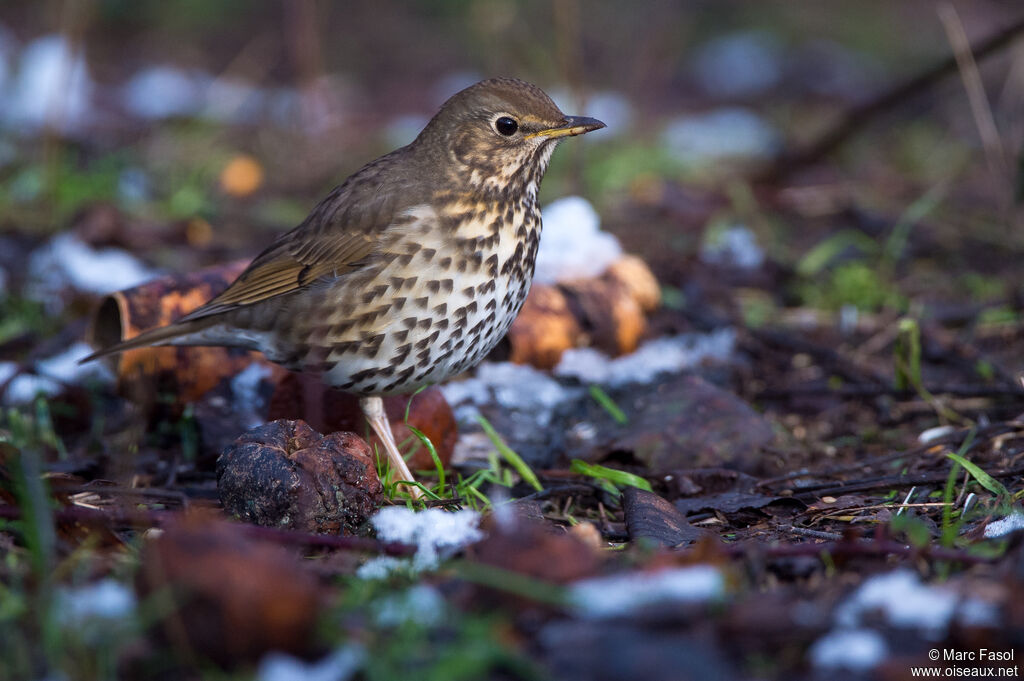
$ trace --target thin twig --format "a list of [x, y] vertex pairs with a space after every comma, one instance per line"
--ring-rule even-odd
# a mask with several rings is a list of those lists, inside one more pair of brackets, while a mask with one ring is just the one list
[[942, 22], [955, 57], [968, 98], [972, 113], [982, 141], [989, 167], [994, 179], [1008, 190], [1008, 165], [1005, 149], [999, 133], [969, 41], [958, 13], [951, 3], [943, 2], [938, 8], [939, 17]]
[[[958, 69], [957, 58], [951, 55], [930, 68], [896, 85], [875, 98], [850, 109], [832, 126], [807, 147], [782, 156], [755, 179], [759, 181], [777, 181], [829, 154], [864, 127], [876, 117], [926, 90]], [[976, 60], [980, 61], [992, 55], [1013, 42], [1024, 29], [1024, 16], [1005, 28], [978, 42], [971, 50]]]

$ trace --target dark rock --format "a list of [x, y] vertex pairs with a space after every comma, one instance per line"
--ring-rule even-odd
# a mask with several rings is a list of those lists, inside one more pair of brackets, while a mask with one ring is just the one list
[[649, 385], [634, 387], [630, 392], [611, 395], [630, 418], [623, 430], [614, 436], [606, 446], [611, 451], [629, 452], [653, 471], [664, 471], [680, 468], [728, 465], [744, 470], [756, 470], [760, 457], [760, 448], [774, 441], [775, 435], [772, 425], [739, 398], [695, 375], [685, 375], [652, 389]]
[[280, 420], [255, 428], [240, 437], [222, 453], [217, 462], [218, 491], [224, 508], [237, 517], [258, 525], [282, 527], [320, 533], [356, 533], [383, 500], [383, 492], [367, 443], [353, 433], [337, 432], [323, 437], [304, 422]]

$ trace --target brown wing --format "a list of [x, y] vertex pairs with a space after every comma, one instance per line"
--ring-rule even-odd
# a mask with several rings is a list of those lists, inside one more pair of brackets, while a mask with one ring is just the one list
[[379, 243], [380, 235], [392, 222], [396, 214], [416, 198], [418, 192], [410, 191], [407, 183], [395, 181], [389, 170], [399, 159], [404, 150], [399, 150], [370, 163], [324, 199], [301, 225], [280, 237], [274, 244], [258, 256], [228, 288], [205, 305], [178, 320], [182, 322], [204, 318], [291, 292], [306, 287], [321, 277], [341, 275], [360, 266]]
[[322, 276], [342, 274], [351, 270], [373, 250], [374, 242], [370, 235], [360, 232], [341, 233], [325, 230], [315, 234], [303, 234], [300, 241], [292, 232], [256, 258], [242, 274], [224, 291], [206, 304], [178, 321], [185, 321], [220, 313], [241, 306], [255, 303], [305, 287]]
[[358, 267], [359, 262], [372, 251], [373, 241], [364, 232], [340, 233], [324, 230], [303, 234], [303, 239], [296, 239], [299, 228], [285, 235], [255, 259], [243, 273], [222, 293], [201, 307], [180, 318], [170, 325], [145, 331], [127, 340], [99, 350], [81, 361], [86, 362], [96, 358], [139, 347], [171, 344], [216, 322], [213, 317], [221, 313], [302, 288], [322, 276], [332, 273], [340, 274]]

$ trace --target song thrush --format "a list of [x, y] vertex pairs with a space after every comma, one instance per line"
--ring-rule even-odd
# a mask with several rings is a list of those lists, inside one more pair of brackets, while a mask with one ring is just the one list
[[515, 79], [490, 79], [452, 95], [413, 142], [366, 165], [330, 193], [299, 226], [280, 236], [221, 294], [170, 325], [148, 331], [95, 353], [89, 359], [147, 345], [218, 345], [257, 350], [286, 368], [318, 374], [327, 385], [359, 395], [362, 409], [402, 480], [413, 480], [392, 436], [380, 397], [444, 380], [477, 364], [504, 335], [522, 305], [530, 286], [542, 226], [537, 200], [539, 184], [558, 140], [605, 127], [599, 120], [565, 115], [539, 87]]

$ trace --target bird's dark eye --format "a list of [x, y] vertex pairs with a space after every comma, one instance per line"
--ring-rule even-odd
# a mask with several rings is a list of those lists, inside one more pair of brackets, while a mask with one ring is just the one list
[[518, 129], [518, 122], [514, 119], [508, 116], [502, 116], [495, 120], [494, 126], [497, 132], [504, 136], [512, 136]]

